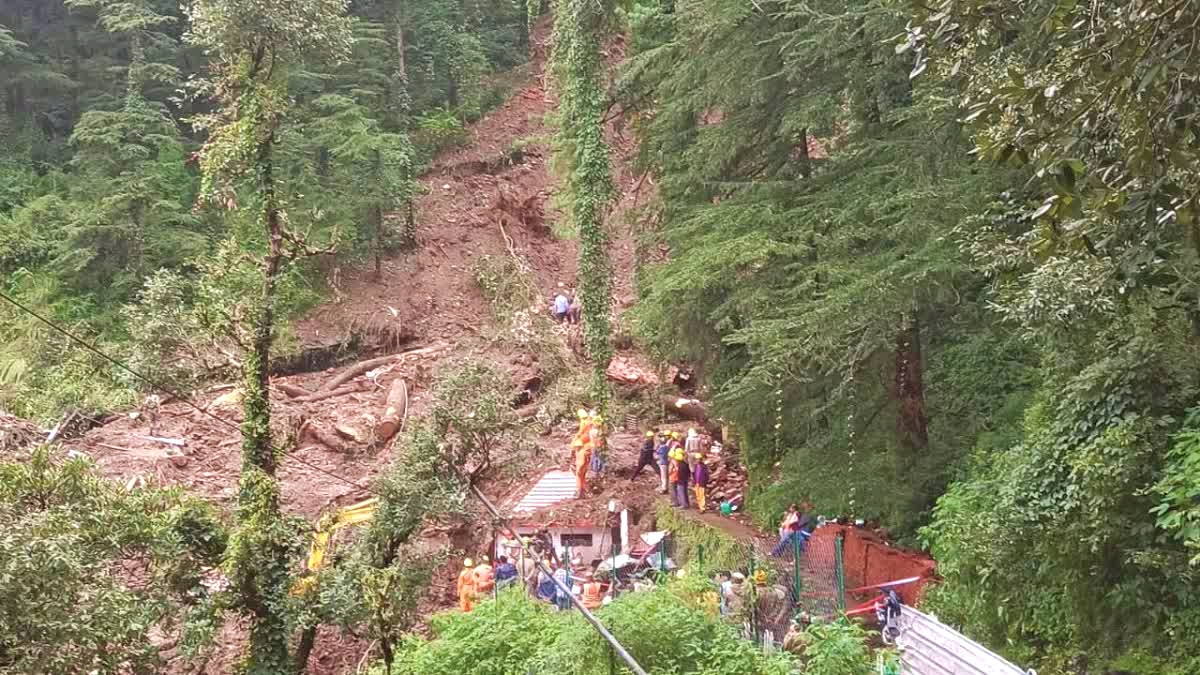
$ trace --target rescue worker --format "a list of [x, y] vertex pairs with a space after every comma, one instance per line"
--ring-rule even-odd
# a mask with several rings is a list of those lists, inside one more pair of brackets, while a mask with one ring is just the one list
[[685, 444], [685, 451], [689, 456], [693, 456], [701, 451], [701, 442], [696, 430], [693, 428], [688, 428]]
[[461, 571], [457, 581], [457, 589], [460, 610], [464, 612], [469, 612], [473, 609], [475, 598], [475, 588], [474, 563], [471, 558], [466, 558], [463, 563], [464, 569]]
[[558, 582], [555, 586], [555, 604], [559, 610], [568, 610], [571, 606], [571, 595], [570, 590], [571, 586], [570, 573], [568, 565], [565, 561], [554, 572], [554, 580]]
[[672, 453], [672, 463], [669, 476], [672, 486], [672, 505], [686, 509], [689, 507], [688, 485], [690, 481], [690, 467], [683, 449], [677, 447]]
[[593, 610], [598, 609], [603, 603], [603, 586], [593, 574], [583, 584], [581, 596], [581, 602], [586, 609]]
[[705, 461], [704, 455], [697, 452], [694, 456], [695, 461], [692, 468], [692, 481], [695, 491], [697, 508], [701, 512], [706, 511], [706, 489], [709, 482], [709, 468]]
[[568, 312], [567, 316], [569, 324], [579, 324], [581, 321], [581, 302], [577, 293], [572, 293], [568, 308]]
[[[538, 574], [537, 598], [553, 603], [555, 601], [557, 590], [551, 575], [539, 569]], [[548, 559], [544, 561], [545, 568], [553, 570], [554, 565], [552, 560]]]
[[510, 560], [507, 556], [502, 555], [497, 558], [497, 565], [495, 569], [495, 583], [498, 588], [503, 588], [513, 584], [517, 581], [519, 573], [516, 566]]
[[667, 494], [668, 487], [669, 443], [669, 434], [664, 433], [660, 441], [655, 450], [655, 458], [659, 468], [660, 480], [660, 494]]
[[589, 431], [589, 441], [591, 442], [592, 448], [590, 463], [590, 470], [592, 474], [598, 478], [602, 475], [606, 467], [605, 457], [606, 455], [606, 444], [603, 433], [603, 418], [597, 415], [593, 420], [592, 428]]
[[783, 636], [790, 625], [790, 604], [787, 591], [777, 585], [770, 585], [766, 571], [761, 569], [755, 572], [754, 577], [757, 597], [758, 623], [764, 642], [769, 641], [773, 642], [775, 635]]
[[474, 568], [474, 583], [476, 595], [479, 597], [485, 596], [492, 593], [495, 584], [494, 581], [495, 577], [494, 572], [487, 555], [483, 555], [480, 560], [479, 564]]
[[640, 448], [637, 464], [630, 478], [632, 483], [644, 468], [655, 466], [655, 432], [652, 430], [645, 433], [645, 438]]
[[584, 497], [586, 493], [586, 486], [587, 474], [590, 468], [591, 462], [591, 457], [594, 446], [596, 434], [592, 433], [596, 429], [591, 429], [588, 434], [587, 439], [574, 450], [574, 471], [576, 478], [576, 490], [575, 497], [580, 498]]

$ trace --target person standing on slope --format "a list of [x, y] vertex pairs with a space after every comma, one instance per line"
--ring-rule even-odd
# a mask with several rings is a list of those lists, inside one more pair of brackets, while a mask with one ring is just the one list
[[463, 569], [460, 573], [457, 582], [457, 591], [459, 599], [459, 609], [464, 612], [469, 612], [474, 608], [475, 594], [475, 587], [474, 564], [471, 558], [464, 559]]
[[700, 512], [706, 511], [706, 489], [709, 482], [709, 468], [706, 462], [703, 454], [698, 452], [694, 456], [694, 463], [692, 469], [692, 482], [694, 487], [697, 507]]
[[644, 468], [652, 468], [656, 466], [655, 459], [655, 432], [652, 430], [646, 432], [644, 440], [640, 448], [639, 453], [638, 460], [634, 470], [631, 475], [630, 482], [634, 481]]
[[477, 597], [485, 597], [493, 592], [494, 586], [494, 571], [487, 555], [483, 555], [479, 563], [474, 569], [474, 580], [475, 592]]

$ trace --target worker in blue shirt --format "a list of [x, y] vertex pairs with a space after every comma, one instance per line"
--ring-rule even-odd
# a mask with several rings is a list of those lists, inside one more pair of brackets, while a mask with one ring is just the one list
[[566, 319], [569, 308], [569, 300], [564, 294], [559, 292], [554, 299], [552, 312], [555, 320], [561, 322]]

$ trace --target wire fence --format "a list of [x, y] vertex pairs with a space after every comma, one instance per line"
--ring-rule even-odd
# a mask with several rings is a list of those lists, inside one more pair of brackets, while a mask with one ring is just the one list
[[846, 588], [843, 557], [844, 541], [841, 533], [825, 536], [819, 529], [810, 536], [795, 536], [772, 547], [764, 542], [722, 546], [717, 550], [702, 544], [688, 545], [669, 535], [663, 542], [663, 554], [654, 560], [665, 574], [673, 567], [692, 567], [712, 575], [721, 588], [718, 592], [721, 616], [726, 620], [742, 626], [745, 637], [763, 645], [780, 645], [796, 619], [805, 614], [812, 618], [832, 619], [846, 610]]

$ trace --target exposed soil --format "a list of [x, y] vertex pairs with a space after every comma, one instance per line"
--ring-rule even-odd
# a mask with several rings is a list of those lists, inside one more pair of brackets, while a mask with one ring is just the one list
[[[297, 322], [295, 329], [303, 345], [319, 351], [358, 336], [365, 351], [383, 354], [436, 346], [434, 353], [352, 379], [337, 396], [302, 403], [294, 394], [317, 391], [342, 368], [275, 377], [272, 392], [273, 431], [280, 442], [307, 423], [333, 435], [339, 449], [303, 433], [278, 471], [285, 511], [313, 520], [330, 507], [360, 500], [390, 459], [389, 449], [371, 449], [370, 437], [393, 381], [403, 377], [409, 388], [409, 421], [424, 412], [426, 387], [440, 363], [458, 356], [483, 355], [512, 370], [515, 383], [527, 379], [539, 356], [496, 341], [488, 304], [473, 278], [473, 264], [482, 256], [517, 258], [544, 297], [538, 311], [545, 311], [558, 287], [574, 288], [578, 253], [576, 240], [554, 236], [553, 225], [560, 215], [550, 203], [555, 181], [548, 168], [550, 130], [545, 119], [556, 103], [545, 87], [544, 68], [550, 24], [544, 20], [535, 32], [530, 80], [507, 102], [468, 128], [469, 141], [440, 155], [420, 182], [424, 193], [416, 203], [418, 251], [386, 257], [378, 279], [371, 264], [328, 270], [331, 300]], [[184, 486], [233, 513], [240, 465], [240, 408], [234, 383], [199, 393], [192, 401], [151, 401], [65, 444], [94, 458], [105, 475], [122, 481]], [[641, 441], [640, 429], [614, 434], [609, 469], [586, 498], [558, 506], [554, 517], [601, 518], [612, 498], [643, 514], [652, 513], [658, 478], [646, 472], [634, 482], [628, 481]], [[633, 142], [615, 120], [609, 128], [619, 200], [611, 216], [616, 310], [633, 304], [633, 230], [624, 214], [648, 198], [653, 187], [630, 170]], [[484, 487], [499, 500], [518, 494], [549, 467], [567, 468], [570, 430], [564, 427], [538, 440], [540, 450], [518, 478], [496, 477]], [[364, 640], [322, 628], [307, 671], [317, 675], [354, 674], [369, 646]], [[223, 627], [216, 649], [197, 665], [172, 661], [171, 673], [229, 673], [244, 647], [245, 627], [235, 620]], [[434, 578], [428, 611], [451, 606], [453, 570], [445, 570]], [[443, 531], [430, 536], [466, 548], [484, 543], [458, 540]], [[564, 340], [579, 340], [570, 330], [562, 330]], [[619, 58], [622, 48], [618, 43], [610, 57]]]

